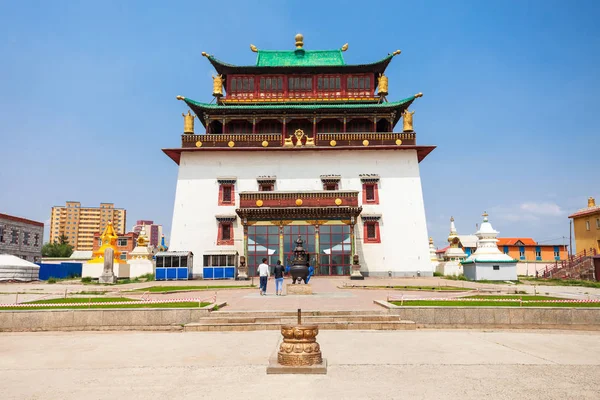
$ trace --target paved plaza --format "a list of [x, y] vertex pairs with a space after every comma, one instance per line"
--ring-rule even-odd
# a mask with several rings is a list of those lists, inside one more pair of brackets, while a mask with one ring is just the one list
[[422, 330], [418, 331], [322, 331], [318, 338], [330, 366], [326, 376], [265, 375], [268, 358], [275, 351], [280, 335], [278, 331], [244, 332], [202, 332], [172, 333], [138, 332], [15, 333], [0, 335], [0, 375], [2, 379], [2, 399], [112, 399], [294, 399], [482, 399], [600, 399], [600, 333], [551, 331], [498, 331]]

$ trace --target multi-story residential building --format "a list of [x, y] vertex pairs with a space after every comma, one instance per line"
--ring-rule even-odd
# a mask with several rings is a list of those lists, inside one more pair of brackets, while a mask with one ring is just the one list
[[143, 226], [150, 243], [148, 244], [156, 248], [159, 246], [163, 231], [162, 225], [156, 224], [151, 220], [138, 220], [133, 227], [132, 231], [139, 234]]
[[[214, 102], [204, 103], [177, 95], [191, 110], [185, 116], [181, 147], [162, 150], [179, 165], [170, 247], [171, 251], [193, 251], [194, 275], [201, 276], [211, 267], [229, 266], [236, 255], [244, 256], [251, 276], [264, 256], [272, 264], [289, 259], [300, 235], [317, 275], [349, 275], [355, 258], [364, 276], [432, 276], [433, 268], [429, 260], [428, 240], [419, 164], [436, 147], [417, 145], [412, 113], [407, 110], [422, 94], [407, 96], [398, 101], [388, 101], [388, 77], [384, 74], [388, 65], [401, 51], [395, 51], [372, 63], [349, 65], [344, 60], [345, 45], [338, 49], [313, 51], [304, 49], [303, 35], [296, 35], [296, 49], [278, 51], [253, 49], [258, 54], [255, 66], [237, 66], [223, 62], [208, 53], [202, 53], [217, 71], [213, 81]], [[195, 135], [193, 124], [196, 116], [205, 129]], [[400, 131], [393, 129], [401, 118], [403, 123]]]
[[68, 201], [65, 206], [56, 206], [52, 207], [50, 232], [50, 241], [55, 243], [62, 234], [66, 236], [69, 244], [73, 246], [75, 250], [92, 250], [94, 245], [94, 234], [102, 232], [105, 228], [108, 222], [112, 222], [115, 230], [119, 234], [124, 233], [126, 228], [126, 209], [116, 209], [113, 203], [100, 203], [100, 207], [81, 207], [80, 202]]
[[[125, 260], [129, 259], [129, 255], [136, 246], [136, 242], [139, 234], [135, 232], [129, 232], [125, 234], [117, 234], [118, 236], [116, 243], [117, 250], [120, 252], [120, 259]], [[97, 251], [102, 245], [101, 233], [95, 232], [93, 238], [94, 236], [93, 245], [93, 251]]]
[[41, 251], [43, 243], [44, 223], [27, 219], [0, 213], [0, 254], [10, 254], [32, 262], [41, 261]]
[[600, 205], [596, 205], [594, 197], [588, 197], [588, 207], [579, 210], [569, 216], [573, 221], [573, 225], [575, 240], [575, 246], [578, 253], [585, 251], [595, 253], [600, 253]]

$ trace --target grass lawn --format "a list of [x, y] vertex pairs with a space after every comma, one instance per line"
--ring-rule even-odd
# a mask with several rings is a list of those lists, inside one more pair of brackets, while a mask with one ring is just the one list
[[464, 298], [485, 299], [517, 299], [515, 300], [521, 299], [525, 301], [532, 300], [566, 300], [563, 298], [546, 296], [538, 295], [473, 295], [471, 296], [467, 296]]
[[554, 286], [576, 286], [596, 288], [600, 288], [600, 282], [580, 280], [568, 279], [550, 279], [523, 277], [519, 278], [529, 284], [545, 285]]
[[153, 292], [164, 292], [187, 291], [198, 291], [202, 290], [225, 289], [233, 289], [240, 288], [238, 289], [252, 288], [256, 288], [256, 285], [221, 285], [219, 286], [154, 286], [136, 289], [130, 290], [136, 292], [146, 292], [144, 291]]
[[[207, 306], [211, 303], [205, 302], [200, 303], [196, 302], [179, 302], [175, 301], [171, 303], [149, 303], [140, 302], [140, 304], [134, 304], [122, 305], [118, 304], [112, 305], [105, 305], [89, 306], [85, 305], [77, 306], [60, 306], [52, 307], [47, 306], [19, 308], [17, 307], [0, 307], [0, 310], [26, 310], [49, 309], [79, 309], [110, 308], [194, 308]], [[138, 300], [120, 297], [121, 298], [112, 298], [66, 298], [41, 300], [28, 303], [29, 304], [62, 304], [67, 303], [71, 304], [76, 303], [90, 303], [113, 302], [134, 301], [140, 301]]]
[[[430, 306], [453, 307], [475, 307], [479, 306], [484, 307], [520, 307], [520, 302], [517, 301], [513, 302], [508, 302], [504, 301], [500, 302], [482, 301], [481, 302], [475, 301], [446, 301], [424, 300], [407, 300], [403, 302], [403, 306]], [[600, 307], [600, 303], [548, 303], [538, 302], [536, 303], [523, 303], [522, 307], [566, 307], [589, 308], [596, 308]], [[401, 302], [397, 301], [393, 301], [392, 304], [400, 306]]]

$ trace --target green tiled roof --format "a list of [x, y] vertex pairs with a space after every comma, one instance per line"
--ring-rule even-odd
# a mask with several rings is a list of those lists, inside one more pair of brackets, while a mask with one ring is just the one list
[[258, 50], [256, 66], [263, 67], [298, 66], [340, 66], [345, 65], [344, 59], [341, 50], [312, 50], [296, 49], [298, 50], [286, 51]]
[[412, 96], [399, 101], [383, 103], [349, 103], [327, 104], [320, 103], [300, 104], [279, 103], [275, 104], [254, 104], [232, 105], [228, 105], [212, 104], [199, 102], [186, 98], [182, 98], [191, 108], [198, 108], [206, 110], [313, 110], [336, 109], [392, 109], [409, 104], [415, 100], [416, 96]]

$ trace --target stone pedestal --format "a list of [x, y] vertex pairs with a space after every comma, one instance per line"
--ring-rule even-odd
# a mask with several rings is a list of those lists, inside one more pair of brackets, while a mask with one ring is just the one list
[[322, 357], [321, 350], [319, 345], [316, 340], [319, 331], [317, 325], [282, 325], [281, 332], [284, 340], [280, 343], [276, 358], [272, 357], [267, 368], [267, 374], [326, 374], [327, 370], [327, 362]]
[[360, 269], [360, 265], [356, 264], [355, 264], [351, 266], [352, 270], [350, 277], [351, 280], [364, 280], [364, 276], [361, 274]]
[[117, 278], [112, 271], [110, 273], [102, 274], [98, 279], [98, 283], [105, 284], [116, 284], [117, 282]]
[[286, 287], [287, 291], [286, 292], [287, 295], [311, 295], [313, 294], [312, 287], [310, 284], [287, 284]]

